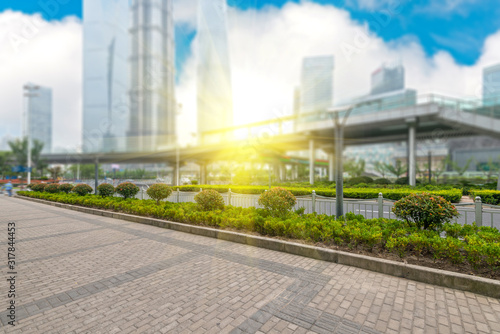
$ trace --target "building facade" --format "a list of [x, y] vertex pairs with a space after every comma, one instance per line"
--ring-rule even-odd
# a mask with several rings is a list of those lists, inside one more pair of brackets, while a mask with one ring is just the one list
[[109, 152], [126, 150], [126, 134], [129, 118], [129, 103], [128, 99], [129, 81], [129, 68], [128, 61], [130, 49], [129, 44], [129, 0], [84, 0], [83, 5], [83, 112], [82, 151], [87, 152]]
[[334, 60], [334, 56], [318, 56], [316, 57], [310, 57], [303, 59], [301, 74], [301, 84], [300, 88], [301, 106], [301, 113], [308, 113], [327, 110], [329, 108], [333, 106], [333, 80]]
[[29, 125], [29, 132], [31, 140], [37, 140], [43, 143], [42, 153], [52, 153], [52, 121], [53, 117], [52, 102], [52, 90], [49, 88], [39, 86], [39, 88], [33, 91], [33, 95], [28, 98]]
[[379, 68], [372, 73], [371, 78], [371, 95], [376, 95], [405, 89], [405, 71], [403, 65], [388, 66], [384, 64]]
[[491, 66], [483, 69], [483, 105], [488, 107], [493, 106], [500, 105], [500, 64], [496, 64], [498, 65]]
[[227, 9], [226, 0], [198, 0], [198, 46], [197, 89], [197, 115], [198, 131], [201, 139], [204, 132], [216, 130], [233, 126], [233, 103], [231, 73], [228, 43], [227, 24]]
[[132, 151], [155, 151], [163, 147], [175, 144], [176, 138], [175, 126], [177, 106], [175, 95], [175, 50], [173, 12], [173, 0], [134, 0], [132, 6], [132, 28], [130, 29], [131, 47], [130, 67], [131, 73], [130, 105], [131, 109], [128, 137], [129, 146]]

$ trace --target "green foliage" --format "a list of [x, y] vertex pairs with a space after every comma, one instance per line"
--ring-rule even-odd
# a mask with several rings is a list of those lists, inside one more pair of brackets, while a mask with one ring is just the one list
[[[344, 188], [344, 196], [348, 198], [365, 199], [373, 199], [378, 198], [378, 194], [382, 192], [385, 199], [398, 200], [413, 193], [421, 193], [426, 191], [421, 190], [417, 187], [415, 188], [406, 186], [392, 189], [373, 186], [360, 188]], [[197, 192], [201, 189], [213, 189], [220, 193], [226, 193], [230, 188], [232, 192], [242, 194], [260, 194], [269, 189], [265, 186], [248, 186], [226, 185], [190, 185], [177, 187], [182, 191], [191, 192]], [[440, 196], [451, 202], [459, 202], [462, 197], [462, 190], [453, 188], [441, 190], [437, 186], [435, 190], [427, 191], [435, 195]], [[333, 183], [332, 187], [314, 188], [317, 195], [328, 197], [335, 197], [336, 191]], [[311, 195], [313, 189], [302, 187], [285, 187], [295, 196]]]
[[126, 199], [135, 197], [140, 190], [139, 187], [134, 184], [130, 182], [120, 183], [116, 188], [116, 192]]
[[[407, 177], [400, 177], [402, 178], [398, 178], [395, 182], [395, 184], [400, 185], [408, 185], [409, 183], [409, 178]], [[417, 184], [421, 184], [421, 183], [417, 178], [416, 183]]]
[[157, 202], [157, 205], [159, 205], [161, 201], [168, 198], [172, 193], [173, 189], [166, 184], [158, 183], [159, 184], [154, 184], [150, 186], [147, 190], [147, 193], [149, 197], [150, 197]]
[[174, 203], [166, 202], [162, 207], [153, 200], [125, 199], [117, 197], [102, 198], [92, 195], [83, 197], [75, 194], [28, 192], [20, 191], [19, 195], [75, 205], [110, 210], [189, 224], [200, 225], [221, 228], [229, 228], [255, 232], [265, 235], [304, 240], [316, 243], [320, 242], [326, 245], [334, 245], [374, 252], [392, 252], [404, 258], [408, 256], [424, 257], [460, 265], [468, 264], [478, 273], [486, 270], [494, 275], [500, 273], [500, 233], [496, 228], [445, 223], [441, 232], [445, 232], [445, 237], [441, 237], [439, 231], [421, 230], [412, 224], [403, 221], [384, 219], [366, 219], [359, 215], [347, 213], [345, 219], [338, 221], [332, 216], [290, 212], [285, 218], [275, 217], [264, 209], [244, 208], [228, 206], [224, 210], [206, 211], [194, 203]]
[[44, 191], [50, 193], [57, 193], [61, 190], [59, 190], [59, 185], [54, 183], [55, 184], [49, 184], [45, 187]]
[[[348, 174], [354, 178], [360, 177], [364, 172], [365, 170], [365, 161], [361, 159], [361, 160], [357, 161], [357, 162], [352, 160], [346, 161], [344, 164], [344, 169]], [[368, 183], [366, 182], [358, 182], [361, 183]]]
[[399, 177], [407, 172], [407, 167], [402, 164], [400, 160], [398, 160], [395, 165], [388, 164], [384, 164], [384, 169], [389, 173], [393, 175], [397, 178], [401, 178]]
[[92, 193], [93, 189], [89, 185], [85, 184], [79, 184], [75, 186], [74, 186], [72, 190], [72, 191], [80, 196], [84, 196], [88, 194]]
[[115, 191], [115, 187], [112, 185], [107, 183], [103, 183], [97, 187], [98, 193], [98, 195], [104, 198], [105, 197], [110, 197], [114, 195]]
[[27, 185], [27, 188], [32, 190], [32, 187], [36, 184], [33, 183], [31, 183]]
[[448, 222], [459, 215], [457, 209], [442, 197], [433, 195], [428, 193], [423, 193], [421, 194], [412, 194], [402, 199], [395, 203], [392, 210], [397, 217], [414, 224], [419, 228], [435, 230], [440, 229], [444, 223]]
[[359, 177], [354, 177], [347, 180], [346, 184], [349, 185], [368, 184], [373, 183], [374, 181], [371, 177], [365, 176], [357, 176]]
[[42, 192], [44, 191], [46, 186], [47, 186], [47, 184], [41, 183], [37, 184], [33, 184], [31, 187], [31, 191], [32, 190], [36, 192]]
[[73, 185], [65, 183], [66, 184], [60, 184], [59, 187], [59, 191], [62, 192], [66, 193], [67, 194], [71, 192], [73, 188]]
[[269, 211], [273, 216], [278, 217], [284, 217], [287, 215], [297, 202], [295, 196], [289, 191], [283, 188], [275, 187], [268, 191], [261, 194], [258, 200], [258, 203], [263, 206], [265, 210]]
[[470, 197], [471, 196], [474, 200], [477, 196], [481, 197], [481, 201], [484, 203], [494, 205], [500, 205], [500, 191], [494, 190], [469, 190]]
[[375, 180], [374, 179], [373, 183], [379, 185], [388, 185], [393, 183], [388, 179], [384, 178], [380, 178]]
[[222, 195], [218, 192], [214, 190], [203, 190], [194, 197], [194, 199], [198, 204], [203, 211], [207, 211], [222, 210], [224, 209], [224, 201]]

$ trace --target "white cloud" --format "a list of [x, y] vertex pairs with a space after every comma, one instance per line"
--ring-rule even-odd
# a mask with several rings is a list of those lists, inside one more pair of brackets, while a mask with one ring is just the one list
[[[240, 10], [232, 8], [229, 12], [229, 37], [234, 99], [235, 118], [239, 124], [292, 113], [293, 90], [300, 83], [300, 70], [303, 57], [330, 54], [335, 55], [334, 88], [334, 100], [340, 102], [367, 93], [370, 85], [370, 74], [383, 63], [401, 59], [406, 69], [407, 87], [416, 89], [421, 93], [435, 92], [458, 97], [481, 98], [482, 67], [500, 60], [500, 32], [487, 40], [480, 60], [473, 66], [464, 66], [457, 64], [451, 55], [444, 51], [438, 52], [432, 57], [427, 56], [418, 41], [410, 36], [395, 42], [388, 43], [368, 30], [367, 26], [351, 20], [348, 12], [331, 6], [303, 2], [299, 4], [289, 3], [281, 8], [269, 7], [259, 10]], [[193, 54], [181, 76], [182, 82], [177, 91], [178, 100], [185, 105], [184, 111], [192, 120], [196, 114], [195, 62]], [[197, 122], [191, 121], [191, 131], [195, 131]], [[390, 22], [383, 29], [390, 30]]]
[[173, 7], [174, 5], [174, 19], [177, 24], [186, 26], [191, 29], [196, 29], [197, 21], [197, 8], [198, 0], [174, 0]]
[[23, 108], [22, 85], [29, 82], [52, 88], [53, 92], [53, 146], [61, 146], [71, 148], [75, 148], [80, 141], [81, 125], [81, 89], [82, 33], [81, 24], [77, 18], [68, 18], [62, 21], [45, 21], [38, 15], [26, 15], [19, 12], [5, 11], [0, 14], [0, 72], [0, 102], [2, 106], [0, 110], [0, 137], [9, 133], [18, 137], [21, 133], [21, 121]]

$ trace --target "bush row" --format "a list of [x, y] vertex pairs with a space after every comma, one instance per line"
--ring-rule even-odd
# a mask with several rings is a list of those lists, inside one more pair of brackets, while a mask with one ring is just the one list
[[482, 202], [487, 204], [496, 205], [500, 205], [500, 191], [494, 190], [471, 190], [469, 192], [472, 199], [473, 197], [473, 199], [478, 196], [481, 197]]
[[331, 245], [343, 246], [352, 249], [380, 252], [392, 252], [403, 258], [410, 255], [446, 261], [456, 264], [468, 263], [477, 272], [486, 269], [493, 275], [500, 275], [500, 233], [497, 229], [489, 227], [478, 227], [474, 225], [445, 224], [438, 230], [423, 230], [409, 222], [385, 219], [366, 219], [359, 215], [347, 214], [344, 220], [336, 220], [333, 216], [310, 214], [305, 215], [292, 212], [284, 216], [274, 215], [269, 211], [262, 209], [233, 207], [229, 206], [211, 211], [206, 211], [196, 203], [166, 203], [160, 206], [153, 200], [126, 199], [113, 197], [85, 196], [78, 196], [74, 194], [55, 194], [35, 192], [19, 192], [18, 195], [83, 206], [111, 210], [184, 223], [222, 228], [231, 228], [257, 232], [264, 235], [306, 240]]
[[[383, 194], [384, 198], [394, 200], [398, 200], [411, 194], [427, 192], [437, 196], [440, 196], [451, 202], [457, 203], [461, 200], [462, 194], [462, 189], [454, 189], [438, 190], [417, 189], [407, 188], [388, 189], [386, 188], [344, 188], [344, 197], [358, 199], [372, 199], [377, 198], [379, 193]], [[269, 189], [265, 186], [245, 186], [223, 185], [203, 185], [191, 186], [183, 186], [177, 187], [182, 191], [188, 191], [196, 192], [202, 189], [212, 189], [222, 193], [227, 192], [230, 188], [232, 192], [242, 194], [260, 194]], [[293, 195], [298, 196], [311, 195], [312, 189], [310, 188], [283, 187], [290, 191]], [[335, 197], [336, 191], [331, 188], [314, 188], [317, 195], [328, 197]]]

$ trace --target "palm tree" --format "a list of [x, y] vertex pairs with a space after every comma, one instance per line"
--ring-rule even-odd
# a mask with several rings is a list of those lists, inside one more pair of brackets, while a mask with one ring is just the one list
[[378, 161], [374, 163], [374, 167], [376, 171], [382, 175], [382, 178], [385, 178], [385, 174], [387, 171], [385, 164], [382, 163]]
[[384, 164], [387, 171], [395, 176], [397, 177], [395, 178], [400, 178], [400, 176], [407, 172], [407, 167], [402, 165], [401, 161], [399, 160], [397, 160], [395, 165], [394, 166], [390, 164]]

